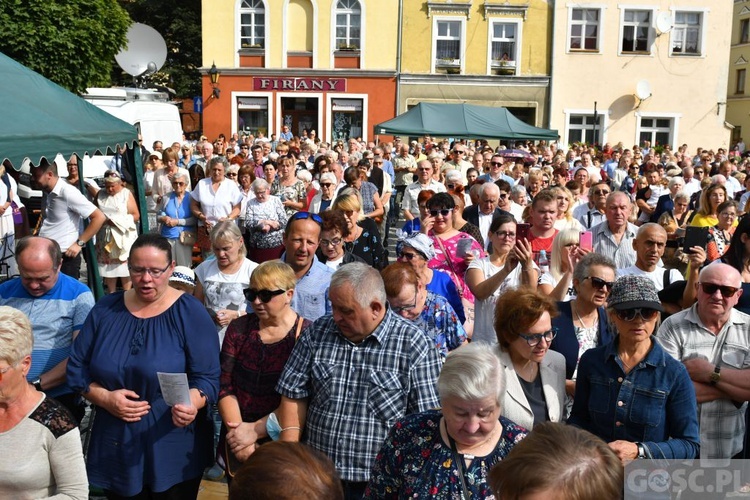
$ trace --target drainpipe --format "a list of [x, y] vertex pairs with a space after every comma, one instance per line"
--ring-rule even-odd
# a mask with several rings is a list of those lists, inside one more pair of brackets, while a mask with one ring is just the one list
[[397, 36], [397, 40], [396, 79], [396, 107], [395, 112], [397, 117], [400, 103], [400, 88], [401, 66], [402, 42], [403, 20], [403, 6], [404, 0], [399, 0], [399, 10], [398, 14], [399, 20]]
[[552, 0], [552, 8], [551, 29], [549, 30], [552, 34], [550, 58], [550, 78], [548, 90], [548, 98], [547, 121], [546, 128], [551, 128], [553, 107], [553, 94], [552, 92], [554, 77], [555, 46], [556, 20], [556, 0]]

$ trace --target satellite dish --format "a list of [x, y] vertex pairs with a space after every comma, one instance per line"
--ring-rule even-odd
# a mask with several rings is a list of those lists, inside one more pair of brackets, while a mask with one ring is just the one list
[[127, 48], [120, 51], [115, 57], [118, 64], [124, 71], [133, 76], [140, 76], [146, 73], [150, 74], [159, 70], [166, 62], [167, 49], [165, 41], [161, 35], [152, 27], [139, 23], [133, 23], [127, 33]]
[[662, 12], [657, 15], [655, 20], [655, 24], [657, 32], [661, 34], [665, 33], [671, 30], [673, 26], [672, 21], [672, 17], [670, 13], [666, 12]]
[[636, 86], [636, 90], [635, 94], [638, 99], [642, 101], [648, 99], [652, 95], [650, 83], [646, 80], [640, 80]]

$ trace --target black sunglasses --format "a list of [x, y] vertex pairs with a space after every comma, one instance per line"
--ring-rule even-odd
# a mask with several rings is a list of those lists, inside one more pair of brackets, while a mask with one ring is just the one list
[[261, 289], [263, 290], [246, 289], [244, 293], [248, 301], [254, 302], [256, 298], [260, 298], [261, 302], [267, 303], [274, 297], [281, 294], [285, 293], [285, 290], [273, 290]]
[[429, 212], [432, 217], [437, 217], [438, 214], [442, 215], [443, 217], [447, 217], [452, 211], [452, 209], [442, 209], [440, 210], [430, 210]]
[[291, 216], [291, 220], [311, 219], [317, 223], [322, 226], [323, 222], [322, 218], [317, 214], [305, 211], [300, 211]]
[[586, 276], [583, 280], [590, 279], [593, 286], [597, 289], [601, 290], [606, 286], [610, 291], [614, 285], [614, 281], [607, 281], [597, 277]]
[[634, 309], [620, 310], [616, 310], [615, 313], [621, 320], [626, 321], [633, 321], [638, 315], [645, 321], [650, 321], [654, 319], [659, 314], [659, 310], [648, 308], [632, 308]]
[[709, 295], [713, 295], [718, 289], [723, 297], [727, 298], [731, 297], [735, 295], [739, 289], [735, 287], [708, 283], [699, 283], [705, 293]]

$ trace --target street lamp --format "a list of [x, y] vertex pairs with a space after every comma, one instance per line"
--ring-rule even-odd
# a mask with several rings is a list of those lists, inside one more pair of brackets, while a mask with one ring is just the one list
[[218, 87], [219, 78], [221, 73], [217, 68], [214, 62], [211, 67], [208, 71], [208, 73], [213, 90], [212, 93], [212, 97], [218, 99], [220, 96], [220, 90]]

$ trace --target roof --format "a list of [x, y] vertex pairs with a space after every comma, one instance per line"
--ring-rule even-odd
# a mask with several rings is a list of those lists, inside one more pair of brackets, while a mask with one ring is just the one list
[[441, 137], [497, 139], [547, 139], [556, 140], [558, 136], [557, 130], [534, 127], [518, 119], [504, 107], [495, 107], [466, 104], [438, 103], [419, 103], [407, 112], [375, 126], [375, 135], [408, 135], [413, 136], [428, 135]]
[[92, 155], [97, 152], [106, 153], [108, 149], [115, 151], [117, 146], [136, 143], [138, 133], [135, 127], [105, 112], [5, 55], [0, 52], [0, 105], [3, 110], [4, 120], [0, 121], [0, 162], [9, 159], [14, 168], [19, 169], [23, 161], [27, 157], [36, 165], [43, 156], [52, 161], [59, 152], [67, 159], [74, 153], [81, 157], [86, 153]]

